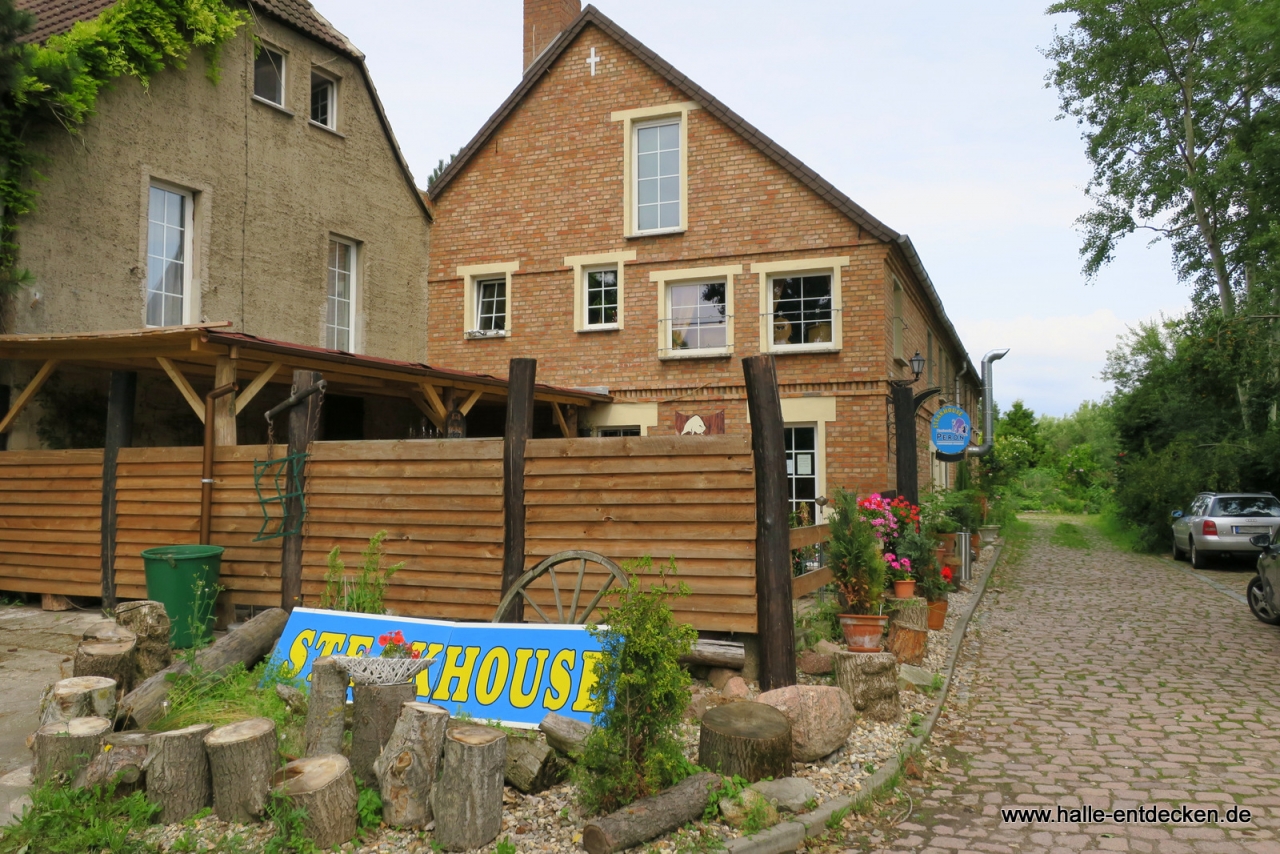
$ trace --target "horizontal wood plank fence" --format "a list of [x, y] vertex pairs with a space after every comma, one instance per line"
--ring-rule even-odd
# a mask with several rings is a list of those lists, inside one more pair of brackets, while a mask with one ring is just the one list
[[[657, 565], [673, 557], [690, 594], [673, 602], [680, 618], [703, 630], [755, 632], [755, 499], [751, 449], [748, 438], [717, 436], [531, 440], [526, 447], [526, 568], [564, 549], [592, 549], [622, 564], [648, 554]], [[503, 552], [502, 439], [315, 442], [308, 461], [303, 556], [303, 604], [317, 604], [330, 550], [337, 546], [350, 576], [359, 571], [361, 551], [377, 531], [387, 529], [384, 565], [404, 561], [386, 592], [387, 607], [403, 615], [468, 620], [491, 620], [501, 596]], [[101, 592], [100, 530], [102, 451], [0, 451], [0, 590], [96, 596]], [[116, 580], [121, 599], [145, 597], [142, 549], [198, 541], [201, 452], [199, 448], [122, 448], [118, 458]], [[267, 446], [226, 446], [216, 448], [211, 542], [225, 547], [221, 581], [233, 604], [278, 605], [280, 600], [280, 539], [254, 542], [263, 520], [253, 483], [253, 461], [268, 459]], [[533, 585], [531, 597], [550, 600], [550, 580]], [[603, 582], [603, 574], [589, 573], [583, 589], [591, 594]]]

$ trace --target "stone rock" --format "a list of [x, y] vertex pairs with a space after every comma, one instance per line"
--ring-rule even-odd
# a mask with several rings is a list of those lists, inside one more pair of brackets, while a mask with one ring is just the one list
[[707, 695], [699, 693], [692, 697], [686, 709], [686, 717], [691, 720], [701, 721], [703, 716], [711, 706], [710, 699]]
[[711, 685], [718, 690], [723, 689], [726, 683], [731, 679], [740, 675], [738, 671], [732, 669], [715, 667], [709, 669], [707, 678]]
[[745, 680], [738, 676], [734, 676], [722, 685], [721, 696], [726, 699], [733, 700], [744, 700], [749, 699], [750, 694], [750, 690]]
[[788, 777], [776, 780], [756, 782], [749, 787], [762, 795], [781, 812], [796, 813], [805, 812], [810, 801], [816, 800], [817, 792], [814, 786], [806, 779], [794, 777]]
[[899, 687], [903, 690], [915, 691], [923, 694], [930, 695], [934, 693], [933, 684], [935, 674], [923, 668], [907, 664], [903, 664], [898, 667], [898, 677]]
[[283, 701], [290, 712], [299, 716], [305, 716], [307, 711], [307, 696], [297, 688], [279, 682], [275, 687], [276, 694]]
[[818, 641], [814, 647], [814, 651], [822, 655], [831, 655], [837, 652], [845, 651], [843, 646], [824, 639]]
[[796, 761], [811, 762], [828, 755], [844, 745], [854, 727], [855, 709], [848, 695], [840, 688], [830, 686], [794, 685], [762, 693], [756, 701], [774, 707], [784, 714], [792, 725], [793, 747], [792, 756]]
[[742, 792], [740, 798], [724, 798], [719, 801], [719, 808], [724, 821], [735, 828], [742, 828], [753, 810], [761, 814], [760, 830], [778, 824], [779, 818], [778, 809], [764, 796], [753, 788], [748, 788]]
[[823, 675], [830, 674], [834, 668], [832, 657], [828, 654], [824, 655], [812, 650], [806, 650], [797, 656], [796, 665], [798, 670], [809, 675]]

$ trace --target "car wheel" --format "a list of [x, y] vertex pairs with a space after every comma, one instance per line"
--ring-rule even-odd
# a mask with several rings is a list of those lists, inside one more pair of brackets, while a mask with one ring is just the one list
[[1208, 559], [1196, 545], [1194, 538], [1189, 538], [1189, 554], [1191, 565], [1197, 569], [1205, 569], [1208, 565]]
[[1260, 577], [1255, 576], [1248, 584], [1247, 593], [1248, 604], [1255, 617], [1260, 621], [1272, 625], [1280, 625], [1280, 615], [1275, 612], [1266, 601], [1263, 582]]
[[1175, 561], [1181, 561], [1186, 559], [1186, 552], [1177, 545], [1176, 533], [1172, 538], [1172, 556]]

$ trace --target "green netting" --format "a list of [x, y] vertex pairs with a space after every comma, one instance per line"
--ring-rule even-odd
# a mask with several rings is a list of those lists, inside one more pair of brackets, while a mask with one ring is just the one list
[[[254, 542], [263, 541], [300, 533], [306, 514], [306, 504], [302, 489], [295, 487], [296, 491], [288, 492], [288, 483], [301, 484], [307, 453], [303, 452], [272, 460], [254, 462], [254, 486], [263, 516], [262, 524]], [[300, 509], [296, 519], [289, 519], [286, 510], [286, 502], [291, 498], [297, 498]], [[263, 491], [263, 480], [267, 481], [267, 495]], [[278, 508], [273, 514], [272, 507]]]

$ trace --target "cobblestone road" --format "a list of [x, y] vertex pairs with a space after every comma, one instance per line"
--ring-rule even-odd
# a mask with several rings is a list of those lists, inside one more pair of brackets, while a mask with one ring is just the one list
[[[888, 843], [890, 850], [936, 852], [972, 851], [1023, 854], [1104, 851], [1280, 854], [1280, 629], [1257, 623], [1246, 607], [1165, 560], [1119, 552], [1086, 528], [1089, 549], [1056, 546], [1050, 537], [1061, 520], [1036, 519], [1033, 537], [1017, 558], [998, 567], [965, 641], [957, 681], [965, 688], [949, 702], [953, 709], [935, 731], [933, 753], [945, 756], [948, 767], [910, 789], [916, 808]], [[1249, 808], [1254, 821], [1216, 824], [1002, 823], [999, 808], [1026, 806], [1115, 808], [1179, 804], [1226, 809], [1234, 804]]]

